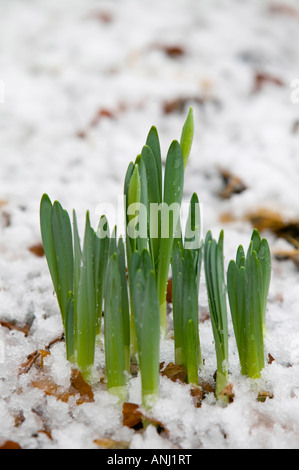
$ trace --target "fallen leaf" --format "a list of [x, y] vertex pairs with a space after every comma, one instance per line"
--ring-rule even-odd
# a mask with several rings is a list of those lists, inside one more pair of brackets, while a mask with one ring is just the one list
[[232, 213], [230, 212], [225, 212], [221, 214], [219, 218], [220, 222], [225, 223], [231, 223], [235, 221], [236, 219]]
[[192, 385], [190, 389], [190, 394], [192, 398], [192, 401], [194, 405], [196, 408], [200, 408], [202, 404], [202, 402], [204, 395], [202, 390], [200, 387], [193, 384]]
[[200, 377], [199, 380], [199, 386], [201, 389], [203, 393], [203, 397], [204, 399], [206, 395], [210, 393], [215, 393], [215, 383], [213, 383], [213, 384], [209, 382], [204, 380]]
[[197, 104], [201, 106], [204, 106], [208, 104], [211, 104], [218, 108], [222, 105], [219, 100], [210, 96], [191, 96], [189, 97], [182, 97], [164, 101], [162, 104], [164, 114], [179, 113], [184, 112], [187, 105], [189, 103]]
[[256, 93], [261, 91], [265, 84], [272, 84], [281, 87], [285, 85], [283, 81], [278, 77], [262, 72], [257, 72], [255, 75], [254, 80], [253, 93]]
[[46, 350], [39, 349], [27, 356], [27, 361], [21, 365], [19, 372], [19, 376], [25, 373], [28, 373], [32, 366], [37, 363], [37, 365], [41, 368], [39, 369], [43, 369], [43, 364], [44, 358], [50, 355], [50, 351]]
[[127, 402], [126, 401], [123, 405], [123, 411], [122, 409], [123, 419], [123, 425], [136, 430], [142, 428], [143, 426], [142, 420], [143, 416], [141, 412], [139, 410], [139, 405]]
[[159, 50], [163, 52], [168, 56], [175, 59], [179, 57], [183, 57], [186, 53], [185, 49], [182, 46], [178, 45], [168, 45], [156, 43], [151, 45], [151, 49], [155, 49]]
[[292, 134], [297, 134], [299, 130], [299, 119], [297, 119], [293, 122], [291, 130]]
[[168, 303], [172, 303], [172, 279], [169, 279], [167, 285], [167, 301]]
[[40, 365], [39, 363], [40, 368], [43, 368], [43, 359], [50, 354], [49, 350], [56, 343], [64, 340], [64, 334], [62, 334], [62, 335], [52, 340], [44, 349], [40, 349], [35, 351], [29, 355], [28, 354], [27, 359], [25, 363], [21, 364], [19, 371], [19, 374], [28, 373], [31, 368], [36, 362], [38, 360], [40, 361]]
[[25, 419], [24, 415], [22, 411], [19, 411], [15, 416], [14, 423], [14, 427], [19, 427], [25, 420]]
[[239, 194], [246, 190], [248, 188], [240, 178], [229, 171], [229, 170], [221, 168], [222, 167], [217, 167], [220, 174], [223, 180], [225, 187], [221, 190], [219, 194], [221, 198], [225, 199], [229, 199], [230, 198], [235, 194]]
[[[65, 389], [54, 382], [51, 378], [46, 376], [42, 376], [32, 382], [33, 386], [43, 391], [47, 395], [56, 397], [56, 399], [66, 403], [69, 401], [70, 397], [76, 397], [76, 402], [77, 406], [78, 406], [84, 403], [89, 403], [94, 402], [94, 396], [90, 385], [85, 382], [80, 372], [73, 370], [71, 377], [71, 384], [69, 388]], [[77, 398], [78, 394], [80, 398]]]
[[25, 337], [27, 337], [29, 333], [31, 325], [32, 324], [19, 325], [17, 322], [13, 321], [8, 321], [0, 320], [0, 326], [4, 327], [10, 330], [13, 330], [18, 331], [24, 333]]
[[112, 22], [113, 20], [113, 16], [110, 12], [106, 11], [94, 11], [90, 16], [98, 21], [102, 23], [108, 24]]
[[1, 224], [3, 228], [9, 228], [7, 227], [11, 226], [11, 214], [8, 212], [4, 210], [0, 213], [1, 220]]
[[6, 441], [1, 447], [0, 445], [0, 450], [12, 450], [21, 449], [20, 445], [17, 443], [13, 441]]
[[165, 376], [174, 382], [178, 381], [180, 382], [185, 383], [187, 379], [187, 371], [184, 365], [177, 365], [171, 362], [161, 371], [161, 376]]
[[273, 393], [263, 390], [259, 392], [257, 399], [257, 401], [261, 402], [265, 402], [267, 398], [268, 399], [273, 399], [274, 397]]
[[42, 243], [38, 243], [29, 247], [28, 250], [33, 254], [38, 257], [43, 257], [45, 253], [44, 252], [44, 248]]
[[108, 438], [102, 438], [100, 439], [96, 439], [95, 438], [94, 443], [103, 449], [113, 450], [116, 449], [129, 449], [130, 445], [130, 442], [124, 441], [118, 441]]
[[94, 402], [94, 395], [92, 389], [92, 388], [84, 379], [80, 371], [74, 369], [72, 370], [71, 379], [71, 384], [70, 391], [74, 394], [80, 393], [80, 397], [77, 401], [77, 405], [88, 402]]
[[36, 432], [41, 433], [42, 433], [46, 435], [50, 440], [53, 440], [51, 431], [50, 430], [45, 428], [46, 429], [41, 429]]
[[115, 119], [115, 112], [112, 111], [106, 108], [102, 108], [98, 110], [93, 118], [90, 123], [90, 127], [96, 127], [101, 120], [102, 119], [104, 118]]
[[271, 364], [275, 361], [275, 360], [271, 354], [269, 352], [268, 357], [268, 363]]
[[170, 433], [161, 422], [153, 418], [143, 414], [140, 410], [138, 405], [133, 403], [125, 402], [123, 405], [122, 415], [123, 413], [123, 425], [135, 430], [139, 430], [145, 428], [149, 425], [153, 425], [156, 427], [158, 434], [164, 431], [168, 434]]
[[297, 249], [299, 249], [299, 220], [290, 220], [283, 217], [280, 213], [263, 208], [261, 208], [245, 215], [244, 219], [250, 222], [254, 227], [260, 231], [268, 230], [274, 233], [278, 237], [284, 238], [288, 241]]
[[202, 307], [199, 306], [199, 322], [202, 323], [206, 322], [206, 321], [210, 320], [210, 313], [208, 308]]

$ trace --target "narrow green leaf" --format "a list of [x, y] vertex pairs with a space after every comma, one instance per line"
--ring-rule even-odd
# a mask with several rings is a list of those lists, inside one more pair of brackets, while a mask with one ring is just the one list
[[89, 213], [87, 211], [82, 257], [80, 279], [78, 293], [77, 322], [77, 362], [84, 376], [88, 377], [90, 367], [94, 362], [96, 331], [97, 318], [96, 301], [95, 276], [95, 262], [94, 258], [95, 248], [95, 241], [96, 235], [90, 224]]
[[73, 255], [73, 251], [72, 230], [69, 216], [66, 210], [64, 210], [59, 202], [55, 200], [52, 210], [52, 225], [54, 246], [57, 263], [58, 279], [58, 291], [57, 295], [60, 303], [63, 317], [65, 319], [67, 300], [68, 302], [69, 293], [73, 291], [73, 262], [74, 264]]
[[[159, 384], [159, 369], [160, 347], [160, 319], [158, 298], [154, 270], [149, 273], [145, 273], [145, 284], [143, 283], [144, 275], [138, 287], [139, 291], [139, 299], [136, 297], [137, 304], [135, 306], [135, 315], [136, 328], [138, 339], [138, 352], [141, 375], [142, 387], [142, 403], [146, 408], [150, 408], [153, 404], [158, 394]], [[142, 286], [143, 290], [144, 302], [140, 300]]]
[[106, 270], [108, 262], [109, 253], [110, 249], [110, 235], [109, 226], [107, 218], [103, 215], [100, 219], [97, 230], [95, 240], [95, 285], [96, 305], [97, 327], [97, 334], [100, 334], [101, 328], [102, 311], [103, 307], [103, 301], [105, 293], [104, 291], [106, 274]]
[[187, 117], [182, 130], [180, 143], [182, 150], [183, 157], [184, 163], [184, 168], [186, 168], [192, 145], [194, 134], [194, 128], [193, 109], [194, 108], [190, 107]]
[[184, 174], [183, 158], [181, 148], [177, 141], [173, 141], [168, 152], [166, 161], [164, 185], [164, 201], [162, 209], [161, 224], [161, 238], [159, 250], [159, 254], [157, 282], [161, 315], [161, 324], [162, 332], [166, 332], [166, 293], [169, 270], [173, 246], [174, 232], [174, 227], [177, 227], [177, 223], [179, 216], [179, 211], [183, 192]]
[[[42, 240], [46, 258], [52, 279], [56, 295], [59, 295], [59, 283], [57, 262], [54, 243], [53, 237], [52, 224], [52, 204], [47, 194], [44, 194], [41, 200], [40, 209], [40, 218], [41, 232]], [[58, 300], [58, 301], [60, 305], [60, 301]]]
[[120, 278], [121, 284], [121, 293], [122, 311], [123, 325], [124, 343], [126, 359], [126, 369], [129, 374], [130, 370], [130, 318], [129, 299], [128, 292], [127, 277], [125, 257], [125, 250], [123, 240], [121, 236], [118, 241], [118, 246], [117, 251], [119, 267]]
[[173, 313], [174, 331], [175, 353], [175, 363], [179, 365], [184, 364], [183, 357], [184, 338], [183, 321], [183, 258], [182, 249], [179, 248], [179, 244], [175, 242], [174, 250], [172, 258], [172, 299]]
[[163, 202], [162, 201], [162, 161], [161, 156], [160, 143], [158, 134], [157, 130], [155, 126], [152, 126], [147, 137], [146, 144], [149, 148], [150, 147], [154, 156], [156, 164], [158, 181], [159, 193], [159, 203]]

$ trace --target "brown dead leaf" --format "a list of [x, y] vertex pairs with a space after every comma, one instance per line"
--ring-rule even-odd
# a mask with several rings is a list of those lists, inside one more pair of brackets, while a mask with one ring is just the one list
[[17, 443], [13, 441], [7, 440], [4, 444], [0, 446], [0, 450], [20, 450], [21, 448], [21, 446]]
[[221, 223], [230, 223], [238, 220], [248, 222], [250, 222], [252, 226], [260, 232], [266, 231], [270, 231], [278, 237], [286, 240], [295, 247], [295, 251], [285, 252], [280, 253], [282, 257], [285, 256], [289, 257], [297, 263], [297, 250], [299, 250], [299, 219], [291, 219], [284, 217], [278, 212], [261, 207], [256, 210], [247, 213], [239, 219], [231, 213], [224, 212], [220, 217]]
[[190, 389], [190, 394], [192, 398], [192, 401], [194, 405], [196, 408], [200, 408], [202, 404], [202, 401], [204, 396], [203, 391], [200, 387], [193, 384], [192, 385]]
[[232, 197], [232, 195], [241, 193], [247, 189], [247, 187], [241, 179], [237, 176], [232, 173], [229, 170], [219, 167], [217, 168], [223, 180], [225, 187], [221, 190], [219, 194], [221, 198], [226, 199], [228, 199]]
[[130, 445], [130, 442], [124, 441], [118, 441], [108, 438], [102, 438], [100, 439], [96, 439], [95, 438], [94, 443], [103, 449], [113, 450], [120, 449], [129, 449]]
[[293, 134], [297, 134], [299, 130], [299, 119], [296, 119], [293, 123], [291, 129], [291, 133]]
[[126, 401], [123, 405], [123, 411], [122, 409], [123, 419], [123, 425], [136, 430], [142, 428], [143, 426], [142, 420], [143, 416], [141, 412], [139, 410], [139, 405], [127, 402]]
[[199, 380], [199, 386], [201, 389], [203, 393], [203, 399], [207, 394], [211, 393], [215, 393], [215, 383], [213, 383], [213, 384], [209, 382], [204, 380], [200, 377]]
[[186, 382], [187, 378], [187, 371], [184, 365], [177, 365], [171, 362], [161, 371], [161, 376], [165, 376], [174, 382], [178, 381], [184, 383]]
[[268, 364], [272, 364], [275, 360], [275, 358], [273, 358], [273, 357], [269, 352], [268, 357]]
[[46, 435], [50, 440], [53, 440], [51, 429], [50, 431], [48, 428], [45, 428], [41, 429], [36, 432], [41, 433], [42, 433]]
[[169, 279], [167, 285], [167, 301], [168, 303], [172, 303], [172, 279]]
[[24, 416], [23, 411], [19, 411], [15, 416], [14, 421], [14, 427], [18, 427], [25, 421], [25, 417]]
[[257, 401], [261, 402], [265, 402], [267, 398], [268, 399], [273, 399], [274, 397], [273, 393], [263, 390], [259, 392], [257, 399]]
[[222, 397], [226, 399], [230, 403], [232, 403], [234, 401], [234, 397], [233, 386], [232, 384], [228, 384], [222, 391], [220, 394], [220, 397]]
[[71, 383], [70, 387], [66, 390], [62, 387], [57, 385], [50, 377], [45, 376], [41, 376], [37, 379], [32, 382], [33, 386], [43, 391], [47, 395], [56, 397], [56, 399], [66, 403], [68, 402], [70, 397], [77, 397], [76, 402], [77, 406], [78, 406], [84, 403], [90, 403], [94, 401], [94, 396], [90, 385], [85, 382], [80, 372], [73, 369], [71, 377]]
[[79, 393], [80, 397], [77, 401], [77, 405], [88, 402], [94, 402], [94, 395], [92, 389], [92, 388], [84, 379], [80, 371], [72, 369], [71, 380], [71, 384], [70, 391], [74, 393], [75, 394]]
[[102, 10], [100, 11], [94, 11], [90, 16], [99, 22], [107, 24], [112, 23], [113, 19], [113, 15], [110, 12]]
[[41, 368], [43, 368], [43, 359], [50, 354], [49, 350], [50, 350], [52, 346], [58, 342], [63, 341], [64, 339], [64, 334], [62, 334], [62, 335], [52, 340], [44, 349], [40, 349], [35, 351], [29, 355], [28, 354], [27, 359], [25, 363], [21, 364], [19, 372], [20, 375], [24, 373], [28, 373], [31, 368], [34, 364], [38, 365]]
[[102, 108], [98, 110], [93, 118], [90, 123], [90, 127], [92, 128], [97, 126], [100, 121], [104, 118], [115, 119], [116, 117], [115, 112], [110, 110], [106, 108]]
[[28, 248], [29, 251], [33, 254], [38, 257], [43, 257], [45, 253], [44, 252], [44, 248], [42, 243], [36, 243]]
[[65, 391], [62, 387], [58, 386], [50, 377], [46, 377], [44, 376], [37, 379], [32, 382], [32, 385], [36, 388], [43, 391], [47, 396], [53, 396], [57, 398], [57, 400], [59, 400], [65, 403], [67, 403], [70, 397], [74, 395], [68, 391]]
[[185, 49], [182, 46], [178, 45], [168, 45], [156, 43], [151, 46], [151, 49], [155, 49], [159, 50], [163, 52], [168, 56], [174, 59], [184, 56], [186, 53]]
[[283, 81], [278, 77], [262, 72], [257, 72], [255, 75], [254, 80], [253, 93], [256, 93], [261, 91], [265, 84], [272, 84], [281, 87], [285, 85]]
[[280, 14], [297, 17], [299, 14], [298, 10], [293, 7], [293, 6], [282, 3], [276, 3], [269, 6], [269, 12], [272, 13], [276, 14]]
[[125, 402], [123, 405], [123, 425], [128, 427], [132, 429], [139, 430], [144, 428], [148, 425], [154, 425], [157, 429], [157, 433], [165, 432], [169, 435], [169, 432], [161, 422], [145, 415], [139, 410], [139, 405], [133, 403]]
[[199, 310], [199, 322], [202, 323], [206, 322], [206, 321], [210, 320], [210, 313], [208, 308], [202, 307], [200, 305]]
[[29, 333], [31, 325], [32, 324], [19, 325], [17, 322], [13, 321], [8, 321], [0, 320], [0, 326], [4, 327], [10, 330], [13, 330], [18, 331], [24, 333], [25, 337], [27, 337]]
[[0, 212], [0, 222], [3, 228], [7, 228], [11, 226], [11, 214], [5, 210], [4, 210]]
[[244, 219], [250, 222], [254, 227], [260, 231], [268, 230], [274, 233], [278, 237], [284, 238], [289, 242], [297, 249], [299, 249], [299, 220], [290, 220], [283, 217], [280, 213], [263, 208], [258, 209], [258, 210], [250, 212], [246, 214]]

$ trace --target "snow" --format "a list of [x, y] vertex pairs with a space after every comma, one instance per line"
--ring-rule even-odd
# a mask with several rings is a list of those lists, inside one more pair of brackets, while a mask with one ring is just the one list
[[[299, 104], [291, 101], [291, 81], [298, 78], [299, 9], [296, 0], [280, 1], [279, 5], [297, 9], [298, 15], [285, 11], [273, 12], [274, 0], [110, 0], [9, 0], [0, 0], [0, 81], [5, 84], [5, 101], [0, 103], [0, 201], [8, 201], [0, 209], [0, 321], [32, 322], [29, 335], [0, 326], [0, 446], [7, 440], [17, 441], [22, 448], [97, 448], [94, 440], [106, 437], [129, 442], [132, 449], [299, 448], [299, 272], [293, 262], [274, 260], [269, 297], [265, 354], [274, 356], [275, 361], [267, 365], [257, 383], [241, 376], [231, 320], [229, 324], [230, 370], [235, 396], [233, 403], [223, 409], [209, 393], [200, 409], [193, 406], [189, 385], [181, 385], [161, 376], [160, 395], [151, 415], [163, 423], [170, 433], [159, 435], [152, 425], [141, 433], [122, 426], [122, 406], [98, 383], [94, 384], [94, 402], [77, 406], [74, 398], [65, 403], [31, 386], [38, 372], [35, 366], [26, 374], [18, 375], [19, 368], [29, 354], [44, 347], [62, 333], [61, 319], [45, 259], [34, 256], [27, 248], [40, 241], [39, 206], [41, 195], [46, 192], [69, 210], [76, 209], [81, 233], [87, 208], [95, 225], [98, 205], [102, 202], [117, 205], [127, 165], [140, 152], [151, 124], [158, 126], [164, 156], [172, 139], [178, 139], [188, 106], [193, 104], [196, 129], [193, 148], [186, 171], [184, 201], [196, 190], [203, 206], [204, 231], [211, 229], [215, 238], [224, 227], [226, 266], [240, 243], [247, 247], [252, 231], [251, 225], [241, 219], [249, 210], [266, 207], [279, 212], [289, 218], [298, 218], [299, 156], [298, 132], [291, 132], [299, 115]], [[56, 343], [44, 361], [44, 369], [61, 388], [69, 386], [71, 368], [65, 358], [64, 343]], [[211, 326], [208, 320], [200, 324], [200, 336], [205, 366], [200, 376], [209, 381], [215, 372], [216, 361]], [[219, 199], [218, 192], [223, 188], [216, 166], [230, 169], [245, 182], [247, 190], [227, 200]], [[257, 94], [253, 92], [255, 73], [260, 71], [281, 79], [283, 86], [265, 83]], [[177, 98], [189, 98], [183, 112], [164, 114], [164, 102]], [[130, 379], [129, 401], [140, 404], [140, 377]], [[173, 341], [168, 338], [161, 343], [161, 361], [173, 361]], [[180, 46], [186, 53], [176, 58], [167, 56], [159, 45]], [[202, 275], [199, 303], [202, 311], [207, 309], [205, 282]], [[266, 232], [272, 250], [290, 245]], [[89, 125], [100, 109], [110, 111], [114, 117], [102, 117], [94, 128]], [[219, 216], [227, 211], [238, 218], [234, 223], [223, 225]], [[103, 351], [99, 348], [96, 359], [98, 378], [103, 374]], [[270, 392], [275, 396], [262, 403], [255, 400], [260, 389]], [[199, 105], [194, 98], [209, 97], [218, 101]], [[16, 428], [15, 418], [21, 411], [25, 420]], [[10, 214], [10, 225], [3, 222], [3, 212]], [[40, 429], [46, 426], [51, 432], [52, 439]], [[104, 12], [112, 21], [99, 20]]]

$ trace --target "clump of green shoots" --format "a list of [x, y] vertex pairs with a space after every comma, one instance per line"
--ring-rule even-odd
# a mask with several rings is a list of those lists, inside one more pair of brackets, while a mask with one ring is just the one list
[[142, 394], [142, 403], [146, 408], [150, 408], [153, 404], [158, 395], [159, 386], [160, 344], [160, 318], [158, 297], [155, 276], [150, 255], [147, 249], [141, 251], [135, 251], [132, 257], [130, 267], [130, 273], [132, 281], [132, 296], [134, 312], [134, 316], [137, 344], [139, 369], [141, 374]]
[[[175, 363], [186, 367], [188, 383], [198, 384], [198, 373], [203, 364], [199, 336], [198, 303], [201, 268], [204, 256], [205, 274], [217, 362], [216, 396], [226, 400], [223, 391], [228, 383], [228, 338], [226, 292], [223, 257], [223, 230], [217, 243], [208, 231], [204, 245], [201, 234], [201, 222], [199, 201], [196, 192], [191, 196], [184, 237], [181, 231], [180, 209], [183, 194], [184, 174], [192, 143], [194, 131], [193, 112], [191, 107], [181, 133], [180, 141], [174, 140], [169, 147], [163, 171], [160, 143], [157, 129], [153, 126], [150, 130], [141, 152], [128, 167], [124, 181], [125, 211], [125, 238], [117, 237], [117, 227], [110, 233], [108, 220], [102, 215], [96, 231], [91, 226], [89, 212], [86, 213], [84, 238], [81, 246], [75, 210], [72, 219], [58, 201], [52, 202], [45, 193], [40, 203], [40, 217], [42, 240], [62, 319], [65, 334], [67, 359], [78, 366], [86, 380], [90, 379], [94, 363], [96, 346], [103, 331], [107, 389], [122, 401], [126, 400], [131, 361], [138, 362], [141, 379], [142, 405], [149, 409], [159, 394], [160, 339], [167, 331], [166, 296], [170, 267], [172, 271], [173, 308]], [[227, 274], [227, 286], [233, 324], [240, 360], [242, 373], [254, 378], [258, 377], [264, 365], [264, 349], [265, 319], [271, 272], [271, 261], [268, 243], [254, 230], [246, 257], [242, 245], [237, 252], [236, 261], [230, 262]]]
[[161, 331], [165, 336], [167, 328], [166, 314], [167, 308], [166, 296], [167, 286], [175, 233], [180, 214], [180, 207], [183, 193], [184, 177], [184, 172], [189, 156], [194, 132], [193, 111], [191, 107], [182, 130], [180, 143], [176, 140], [172, 141], [167, 154], [164, 175], [162, 173], [162, 161], [159, 137], [156, 127], [152, 126], [146, 139], [146, 143], [142, 149], [141, 154], [137, 156], [135, 162], [131, 162], [127, 170], [124, 187], [124, 192], [126, 203], [127, 253], [128, 265], [135, 250], [148, 249], [150, 254], [155, 275], [159, 301]]
[[190, 201], [189, 214], [187, 220], [184, 243], [181, 236], [175, 239], [171, 267], [172, 265], [172, 293], [173, 311], [175, 354], [175, 362], [179, 365], [184, 365], [187, 371], [187, 379], [189, 383], [198, 384], [198, 370], [203, 365], [199, 335], [198, 304], [199, 285], [202, 259], [202, 246], [200, 220], [200, 209], [197, 195], [194, 193]]
[[109, 238], [100, 236], [101, 231], [107, 228], [108, 222], [104, 216], [100, 219], [98, 236], [91, 226], [89, 214], [87, 211], [83, 247], [81, 247], [75, 211], [73, 211], [73, 231], [69, 215], [66, 211], [57, 200], [52, 204], [46, 193], [42, 198], [40, 208], [41, 233], [45, 253], [62, 317], [66, 342], [67, 358], [74, 363], [77, 363], [83, 374], [87, 379], [94, 361], [96, 337], [101, 323], [104, 285], [103, 284], [108, 256]]
[[218, 242], [212, 238], [212, 234], [209, 230], [205, 238], [204, 250], [204, 262], [206, 283], [213, 334], [215, 345], [217, 363], [216, 380], [216, 398], [221, 397], [224, 402], [228, 400], [226, 396], [222, 394], [227, 385], [228, 377], [228, 329], [227, 316], [226, 293], [223, 252], [223, 231], [220, 232]]
[[243, 247], [240, 245], [237, 251], [236, 261], [232, 260], [229, 264], [227, 275], [227, 283], [229, 300], [234, 330], [240, 361], [242, 374], [254, 379], [260, 377], [261, 371], [264, 367], [265, 363], [264, 358], [264, 334], [266, 322], [265, 318], [266, 314], [267, 300], [270, 282], [271, 272], [271, 257], [268, 243], [266, 239], [261, 239], [259, 232], [254, 229], [246, 256]]
[[105, 357], [107, 384], [107, 388], [109, 392], [119, 397], [121, 401], [125, 401], [127, 392], [126, 387], [130, 371], [130, 330], [129, 307], [126, 273], [124, 244], [121, 236], [116, 242], [116, 227], [110, 242], [109, 256], [106, 277], [104, 308], [104, 327]]

